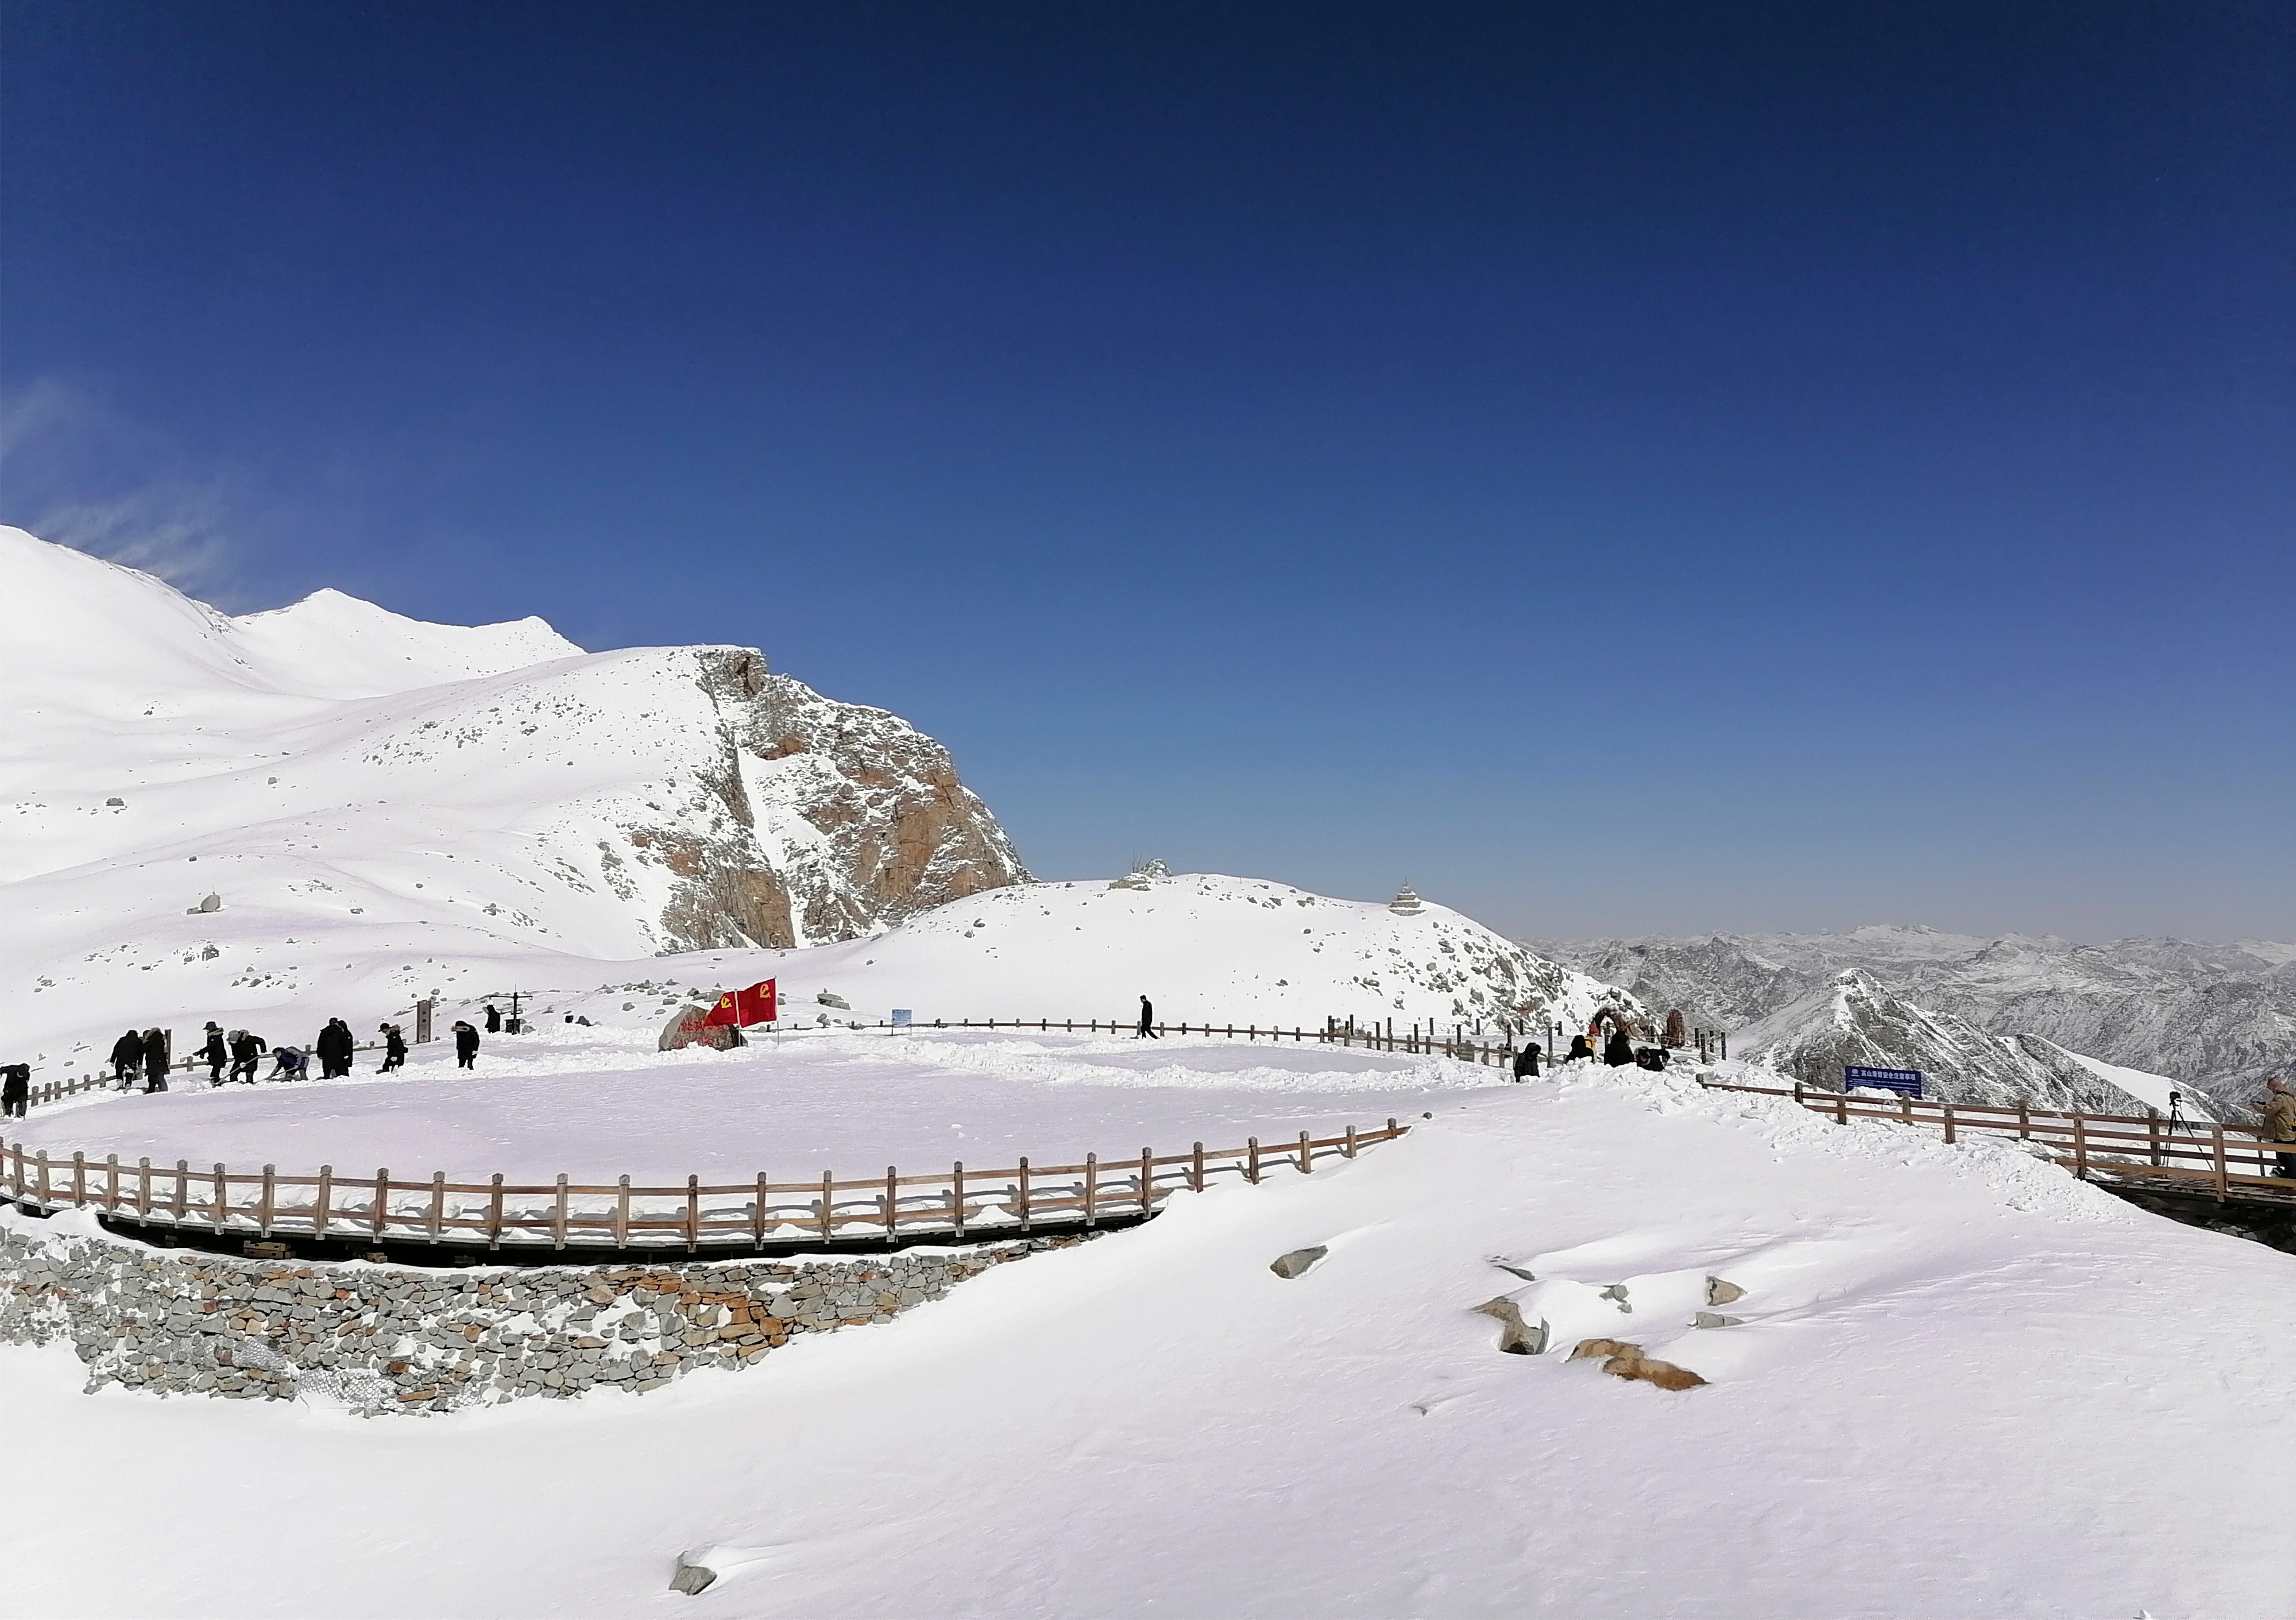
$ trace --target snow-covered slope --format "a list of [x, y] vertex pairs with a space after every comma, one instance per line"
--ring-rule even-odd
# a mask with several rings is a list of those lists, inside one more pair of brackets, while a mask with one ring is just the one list
[[[1997, 1139], [1958, 1142], [1884, 1123], [1836, 1127], [1778, 1100], [1700, 1091], [1685, 1076], [1626, 1070], [1431, 1096], [1410, 1135], [1347, 1162], [1175, 1197], [1152, 1223], [991, 1272], [884, 1325], [797, 1338], [746, 1370], [700, 1372], [666, 1389], [365, 1421], [310, 1403], [89, 1395], [70, 1345], [0, 1348], [10, 1455], [55, 1462], [11, 1495], [4, 1607], [16, 1616], [1668, 1616], [1688, 1620], [2043, 1620], [2136, 1616], [2280, 1620], [2296, 1608], [2284, 1531], [2296, 1505], [2284, 1348], [2296, 1339], [2296, 1257], [2149, 1215]], [[223, 1480], [263, 1489], [259, 1546], [198, 1512], [136, 1513], [122, 1493], [138, 1483]], [[1569, 1352], [1585, 1336], [1623, 1338], [1708, 1380], [1685, 1391], [1619, 1380]], [[1498, 1323], [1473, 1308], [1500, 1295], [1552, 1330], [1545, 1354], [1502, 1354]], [[680, 1551], [716, 1547], [719, 1583], [695, 1599], [666, 1590]], [[1722, 1328], [1693, 1327], [1712, 1275], [1742, 1288]], [[0, 1220], [64, 1242], [86, 1215]], [[1290, 1280], [1269, 1262], [1311, 1245], [1329, 1253]], [[602, 1141], [575, 1164], [613, 1163], [610, 1120]]]
[[1683, 1007], [1694, 1021], [1738, 1032], [1826, 987], [1838, 971], [1854, 967], [1920, 1007], [1956, 1015], [1993, 1035], [2032, 1035], [2113, 1065], [2178, 1078], [2179, 1085], [2210, 1094], [2225, 1117], [2244, 1117], [2263, 1076], [2287, 1064], [2296, 1043], [2296, 946], [2266, 940], [2218, 945], [2175, 939], [2126, 939], [2095, 946], [2050, 937], [2011, 935], [1991, 939], [1921, 928], [1869, 927], [1838, 934], [1724, 934], [1683, 938], [1654, 937], [1536, 945], [1546, 953], [1634, 990], [1657, 1007]]
[[[136, 572], [0, 528], [0, 675], [7, 697], [0, 759], [8, 1003], [68, 981], [103, 979], [107, 1026], [152, 1002], [159, 961], [225, 962], [216, 975], [276, 978], [276, 956], [258, 967], [248, 952], [291, 947], [297, 966], [315, 939], [340, 969], [527, 948], [620, 959], [684, 948], [851, 939], [921, 909], [1025, 877], [1002, 828], [957, 779], [946, 750], [889, 713], [825, 700], [742, 648], [699, 647], [584, 653], [536, 619], [473, 629], [420, 624], [330, 591], [275, 612], [228, 618]], [[210, 893], [221, 908], [184, 920]]]
[[1774, 1072], [1781, 1083], [1838, 1090], [1848, 1066], [1912, 1068], [1923, 1072], [1928, 1095], [1950, 1100], [2122, 1114], [2139, 1113], [2148, 1105], [2166, 1109], [2168, 1092], [2177, 1083], [2161, 1076], [2085, 1059], [2038, 1037], [1992, 1035], [1955, 1014], [1928, 1010], [1894, 994], [1862, 969], [1846, 969], [1819, 988], [1734, 1035], [1733, 1056]]

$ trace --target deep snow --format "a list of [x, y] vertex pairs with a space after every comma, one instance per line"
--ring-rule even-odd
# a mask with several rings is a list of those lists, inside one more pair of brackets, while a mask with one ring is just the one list
[[[358, 1420], [330, 1411], [78, 1392], [78, 1369], [63, 1347], [4, 1354], [10, 1455], [42, 1462], [11, 1494], [4, 1612], [18, 1616], [2120, 1616], [2281, 1620], [2296, 1603], [2284, 1532], [2296, 1500], [2284, 1355], [2296, 1338], [2296, 1258], [2145, 1215], [1997, 1141], [1944, 1142], [1885, 1123], [1838, 1128], [1784, 1104], [1634, 1072], [1458, 1093], [1410, 1136], [1341, 1167], [1180, 1197], [1149, 1225], [1000, 1270], [888, 1325], [797, 1342], [754, 1368], [635, 1397], [611, 1393], [422, 1420]], [[1611, 1379], [1564, 1350], [1592, 1333], [1631, 1339], [1711, 1380], [1683, 1393]], [[1554, 1324], [1557, 1349], [1537, 1359], [1498, 1354], [1496, 1323], [1469, 1307], [1505, 1292]], [[665, 1590], [677, 1553], [718, 1544], [753, 1557], [698, 1600]], [[1737, 1328], [1689, 1328], [1710, 1273], [1743, 1286]], [[1270, 1274], [1274, 1256], [1311, 1244], [1331, 1255], [1298, 1281]], [[1623, 1281], [1631, 1314], [1599, 1296]]]

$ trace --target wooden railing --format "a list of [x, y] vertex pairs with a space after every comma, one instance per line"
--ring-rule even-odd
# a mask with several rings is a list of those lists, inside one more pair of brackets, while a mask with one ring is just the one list
[[2277, 1144], [2263, 1139], [2260, 1125], [2169, 1120], [2152, 1111], [2144, 1116], [2100, 1115], [2034, 1109], [2024, 1103], [2010, 1106], [1857, 1096], [1845, 1092], [1732, 1084], [1701, 1079], [1708, 1089], [1792, 1098], [1803, 1107], [1844, 1125], [1858, 1119], [1938, 1127], [1949, 1143], [1965, 1133], [2013, 1136], [2041, 1144], [2056, 1161], [2071, 1166], [2077, 1175], [2143, 1176], [2204, 1183], [2220, 1202], [2235, 1189], [2296, 1194], [2296, 1181], [2273, 1176], [2267, 1160], [2276, 1152], [2296, 1153], [2296, 1143]]
[[[1398, 1053], [1447, 1056], [1458, 1060], [1500, 1067], [1510, 1066], [1520, 1049], [1510, 1042], [1490, 1043], [1455, 1023], [1447, 1038], [1436, 1023], [1416, 1024], [1399, 1033], [1391, 1027], [1360, 1029], [1345, 1021], [1332, 1020], [1322, 1028], [1157, 1022], [1153, 1027], [1158, 1035], [1335, 1044]], [[830, 1029], [911, 1030], [973, 1029], [1124, 1035], [1136, 1032], [1137, 1023], [1098, 1020], [993, 1019], [939, 1020], [898, 1025], [883, 1022], [832, 1024]], [[788, 1033], [804, 1033], [818, 1027], [793, 1024]]]
[[441, 1171], [422, 1181], [393, 1180], [387, 1168], [368, 1176], [340, 1176], [327, 1165], [314, 1174], [283, 1174], [268, 1164], [258, 1173], [121, 1161], [0, 1143], [0, 1193], [25, 1208], [94, 1207], [121, 1223], [223, 1237], [542, 1248], [681, 1246], [685, 1252], [847, 1239], [895, 1242], [926, 1232], [956, 1241], [1151, 1215], [1175, 1190], [1201, 1190], [1222, 1177], [1256, 1183], [1270, 1170], [1288, 1167], [1309, 1174], [1318, 1159], [1353, 1158], [1365, 1146], [1393, 1140], [1409, 1130], [1390, 1117], [1382, 1128], [1275, 1142], [1160, 1155], [1144, 1147], [1137, 1156], [1045, 1166], [1022, 1158], [1013, 1168], [946, 1170], [904, 1176], [892, 1166], [880, 1177], [774, 1182], [761, 1171], [750, 1182], [704, 1185], [696, 1175], [673, 1186], [571, 1182], [565, 1174], [546, 1184], [449, 1182]]

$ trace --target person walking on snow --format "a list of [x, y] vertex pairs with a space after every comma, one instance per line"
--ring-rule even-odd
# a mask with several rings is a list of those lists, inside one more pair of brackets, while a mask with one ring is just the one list
[[1144, 994], [1140, 997], [1140, 1010], [1137, 1027], [1137, 1036], [1144, 1038], [1160, 1038], [1154, 1026], [1154, 1015], [1152, 1004], [1147, 996]]
[[144, 1031], [143, 1038], [143, 1053], [146, 1093], [167, 1091], [169, 1064], [167, 1040], [163, 1032], [156, 1027]]
[[479, 1033], [468, 1021], [457, 1019], [453, 1026], [459, 1069], [474, 1069], [474, 1062], [480, 1043]]
[[1513, 1077], [1517, 1082], [1538, 1077], [1541, 1048], [1538, 1043], [1526, 1043], [1522, 1050], [1515, 1058], [1513, 1068]]
[[2273, 1174], [2276, 1178], [2296, 1179], [2296, 1094], [2284, 1081], [2276, 1077], [2267, 1080], [2267, 1095], [2261, 1113], [2266, 1140], [2289, 1146], [2276, 1153], [2276, 1168]]
[[28, 1107], [30, 1065], [19, 1063], [7, 1065], [0, 1071], [0, 1117], [24, 1118]]
[[502, 1027], [502, 1017], [498, 1010], [491, 1002], [487, 1002], [484, 1007], [487, 1033], [499, 1033]]
[[210, 1066], [210, 1086], [219, 1086], [223, 1082], [223, 1072], [229, 1057], [225, 1035], [219, 1026], [213, 1019], [205, 1023], [205, 1041], [199, 1056]]
[[396, 1025], [385, 1023], [379, 1027], [383, 1038], [385, 1053], [381, 1070], [387, 1073], [404, 1067], [407, 1052], [407, 1049], [402, 1030]]
[[115, 1043], [111, 1054], [116, 1083], [124, 1090], [143, 1067], [143, 1038], [137, 1031], [130, 1029]]
[[242, 1029], [232, 1032], [229, 1042], [233, 1061], [228, 1078], [233, 1082], [255, 1083], [259, 1057], [269, 1048], [263, 1037]]

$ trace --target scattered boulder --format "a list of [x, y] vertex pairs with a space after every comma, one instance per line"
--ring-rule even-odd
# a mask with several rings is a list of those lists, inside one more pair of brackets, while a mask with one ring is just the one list
[[1316, 1246], [1291, 1251], [1280, 1256], [1271, 1264], [1270, 1269], [1282, 1279], [1292, 1280], [1303, 1275], [1328, 1254], [1326, 1246]]
[[1515, 1301], [1502, 1296], [1473, 1307], [1476, 1312], [1491, 1316], [1501, 1321], [1503, 1330], [1497, 1347], [1505, 1353], [1536, 1356], [1544, 1354], [1547, 1346], [1549, 1326], [1543, 1319], [1533, 1324], [1526, 1324]]
[[1706, 1303], [1710, 1305], [1720, 1305], [1732, 1303], [1744, 1297], [1745, 1291], [1742, 1288], [1710, 1274], [1706, 1279]]
[[1706, 1311], [1695, 1313], [1693, 1326], [1701, 1329], [1713, 1329], [1742, 1325], [1744, 1319]]
[[1682, 1390], [1704, 1385], [1708, 1381], [1693, 1371], [1669, 1362], [1646, 1358], [1640, 1346], [1608, 1338], [1592, 1338], [1581, 1341], [1572, 1351], [1570, 1360], [1603, 1358], [1602, 1371], [1628, 1380], [1644, 1381], [1669, 1390]]
[[687, 1562], [683, 1555], [677, 1562], [669, 1590], [686, 1595], [698, 1595], [716, 1581], [718, 1573], [705, 1566]]
[[124, 807], [124, 799], [119, 797], [110, 797], [104, 801], [106, 807]]
[[704, 1044], [718, 1050], [727, 1050], [742, 1043], [738, 1030], [729, 1024], [706, 1025], [709, 1010], [693, 1002], [682, 1007], [666, 1024], [658, 1041], [658, 1051], [678, 1051], [694, 1044]]
[[1537, 1281], [1537, 1278], [1529, 1269], [1518, 1265], [1497, 1256], [1488, 1256], [1488, 1263], [1500, 1269], [1526, 1281]]
[[850, 1011], [849, 1003], [842, 996], [824, 990], [817, 994], [816, 1002], [820, 1005]]
[[186, 914], [197, 914], [210, 913], [219, 911], [222, 905], [219, 895], [210, 892], [194, 905], [186, 908]]
[[1616, 1304], [1621, 1313], [1631, 1313], [1632, 1307], [1628, 1299], [1628, 1289], [1624, 1283], [1611, 1285], [1601, 1290], [1599, 1297]]

